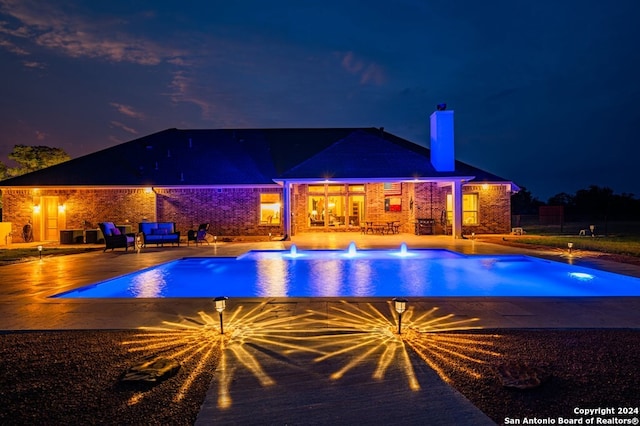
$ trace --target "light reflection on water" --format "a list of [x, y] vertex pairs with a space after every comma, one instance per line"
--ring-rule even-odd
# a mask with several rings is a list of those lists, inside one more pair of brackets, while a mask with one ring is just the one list
[[166, 277], [168, 273], [166, 269], [152, 269], [140, 273], [132, 277], [130, 286], [128, 290], [132, 295], [132, 297], [141, 298], [153, 298], [162, 297], [163, 291], [167, 284]]
[[145, 298], [168, 297], [215, 297], [223, 294], [229, 297], [378, 297], [412, 296], [416, 297], [439, 296], [640, 296], [640, 279], [531, 257], [516, 255], [477, 255], [467, 256], [445, 250], [404, 250], [405, 256], [398, 256], [398, 250], [358, 250], [355, 257], [353, 252], [333, 250], [305, 251], [298, 250], [293, 258], [290, 251], [251, 251], [237, 258], [186, 258], [53, 297], [134, 297]]
[[273, 294], [281, 294], [286, 295], [290, 279], [285, 262], [279, 261], [272, 259], [257, 260], [257, 275], [259, 278], [256, 282], [256, 296], [261, 297], [268, 297]]

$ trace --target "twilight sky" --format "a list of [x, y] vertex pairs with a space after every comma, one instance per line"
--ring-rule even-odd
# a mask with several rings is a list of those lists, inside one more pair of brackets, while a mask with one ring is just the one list
[[169, 128], [378, 127], [428, 147], [430, 113], [444, 101], [455, 112], [456, 158], [523, 185], [542, 201], [559, 192], [573, 192], [593, 184], [640, 196], [640, 185], [631, 178], [640, 157], [640, 3], [636, 0], [439, 1], [423, 0], [332, 0], [144, 1], [128, 2], [0, 0], [0, 158], [3, 162], [15, 144], [61, 147], [73, 158]]

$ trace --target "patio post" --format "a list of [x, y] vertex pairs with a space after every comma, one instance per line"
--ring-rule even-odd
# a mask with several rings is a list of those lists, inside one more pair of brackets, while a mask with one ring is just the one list
[[462, 238], [462, 225], [463, 221], [462, 218], [463, 214], [462, 205], [462, 181], [457, 179], [452, 182], [452, 207], [453, 211], [452, 226], [452, 234], [453, 238]]
[[283, 221], [284, 235], [288, 238], [292, 235], [291, 230], [291, 184], [287, 181], [283, 181], [283, 208], [282, 217]]

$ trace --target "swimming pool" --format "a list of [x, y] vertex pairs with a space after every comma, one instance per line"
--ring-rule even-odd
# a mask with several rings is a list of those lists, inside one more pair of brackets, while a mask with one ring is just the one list
[[433, 249], [407, 250], [404, 245], [398, 250], [357, 250], [351, 245], [347, 251], [329, 250], [297, 251], [294, 245], [290, 251], [251, 251], [236, 258], [191, 257], [178, 260], [53, 296], [57, 298], [181, 298], [226, 296], [231, 297], [408, 297], [455, 296], [640, 296], [640, 279], [593, 269], [575, 266], [523, 255], [465, 255], [447, 250]]

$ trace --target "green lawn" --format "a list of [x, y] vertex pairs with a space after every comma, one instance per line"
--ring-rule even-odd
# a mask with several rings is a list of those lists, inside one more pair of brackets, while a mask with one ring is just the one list
[[[0, 262], [8, 262], [39, 258], [39, 253], [37, 247], [32, 247], [28, 248], [6, 249], [0, 249]], [[42, 253], [42, 257], [65, 255], [71, 254], [84, 253], [98, 250], [98, 248], [48, 248], [44, 247]]]
[[552, 236], [534, 236], [530, 235], [522, 238], [516, 237], [509, 238], [509, 241], [520, 243], [568, 249], [568, 242], [573, 242], [573, 250], [583, 250], [640, 257], [640, 237], [636, 236], [604, 237]]
[[[589, 222], [567, 222], [563, 226], [539, 225], [537, 217], [526, 218], [521, 225], [527, 234], [522, 237], [512, 236], [507, 239], [512, 242], [558, 248], [565, 250], [569, 249], [567, 243], [572, 242], [574, 250], [582, 250], [640, 257], [640, 221], [632, 221], [594, 222], [596, 237], [589, 236]], [[587, 230], [587, 236], [578, 235], [582, 229]]]

